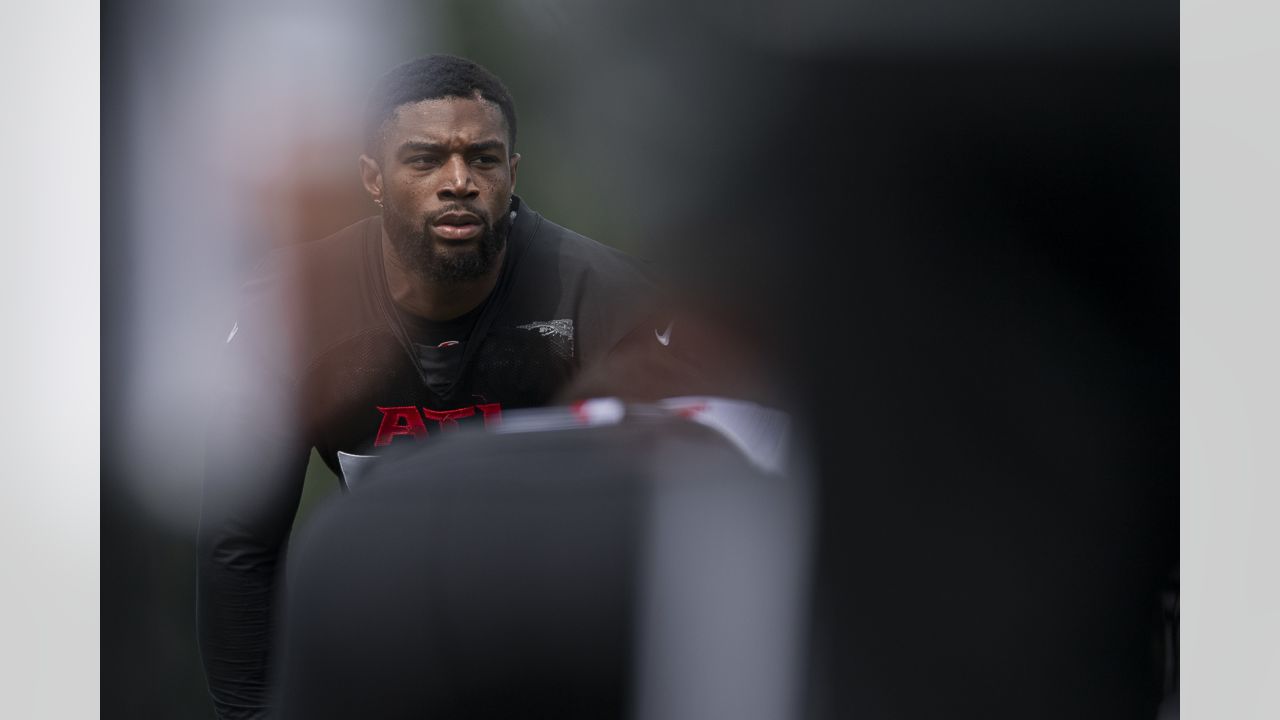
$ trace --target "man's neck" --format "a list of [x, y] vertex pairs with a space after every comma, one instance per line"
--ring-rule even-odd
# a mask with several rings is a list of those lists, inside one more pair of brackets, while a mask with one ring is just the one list
[[496, 285], [505, 257], [506, 247], [501, 250], [488, 272], [473, 280], [444, 283], [431, 281], [403, 267], [384, 231], [382, 246], [382, 255], [389, 291], [394, 302], [407, 312], [434, 321], [447, 321], [458, 317], [476, 308], [485, 300]]

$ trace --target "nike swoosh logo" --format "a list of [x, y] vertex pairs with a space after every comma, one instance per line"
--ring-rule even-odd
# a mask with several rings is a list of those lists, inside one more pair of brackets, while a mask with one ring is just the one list
[[226, 343], [230, 343], [237, 333], [238, 331], [238, 322], [236, 322], [230, 332], [226, 340]]
[[663, 333], [659, 333], [656, 329], [654, 330], [655, 336], [659, 343], [664, 346], [668, 346], [670, 342], [670, 337], [674, 321], [672, 321]]

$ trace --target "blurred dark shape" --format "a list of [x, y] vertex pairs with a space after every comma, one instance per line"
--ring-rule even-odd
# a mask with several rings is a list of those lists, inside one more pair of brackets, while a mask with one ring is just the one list
[[815, 618], [815, 701], [825, 717], [1153, 717], [1163, 689], [1152, 624], [1165, 576], [1177, 562], [1177, 64], [1173, 55], [1121, 59], [1087, 56], [1067, 58], [956, 58], [946, 63], [834, 63], [822, 65], [844, 101], [824, 114], [819, 133], [848, 132], [851, 151], [840, 156], [848, 244], [820, 249], [840, 271], [809, 278], [819, 290], [807, 298], [818, 307], [841, 308], [841, 324], [806, 323], [813, 425], [822, 480], [818, 602]]
[[[436, 454], [388, 481], [381, 475], [318, 515], [298, 544], [291, 561], [284, 628], [282, 718], [520, 717], [535, 713], [547, 717], [618, 717], [625, 702], [623, 680], [628, 674], [636, 528], [640, 521], [637, 487], [623, 478], [603, 478], [558, 464], [557, 482], [532, 482], [528, 466], [546, 467], [549, 449], [536, 441], [531, 448], [487, 447], [483, 454], [471, 454], [464, 445], [448, 455]], [[587, 455], [582, 460], [602, 464], [604, 457]]]
[[300, 540], [292, 559], [283, 627], [280, 707], [284, 718], [504, 718], [715, 717], [765, 718], [789, 716], [795, 697], [796, 639], [803, 547], [803, 500], [794, 484], [758, 470], [717, 432], [673, 416], [653, 416], [601, 427], [504, 434], [460, 434], [379, 468], [362, 487], [322, 510]]
[[[1175, 6], [1149, 6], [1150, 23], [1110, 23], [1107, 12], [1085, 13], [1051, 42], [985, 42], [971, 23], [931, 45], [907, 36], [878, 45], [771, 46], [739, 33], [730, 13], [698, 12], [658, 57], [595, 68], [602, 77], [621, 66], [674, 96], [665, 106], [641, 105], [627, 135], [634, 168], [659, 147], [670, 166], [636, 176], [636, 196], [657, 207], [644, 216], [673, 259], [706, 287], [721, 287], [767, 334], [768, 343], [817, 453], [819, 532], [807, 718], [1154, 717], [1165, 690], [1166, 645], [1158, 618], [1166, 574], [1177, 564], [1177, 399], [1178, 83]], [[657, 9], [625, 17], [634, 36], [665, 15]]]
[[[627, 132], [633, 168], [661, 147], [671, 166], [636, 177], [637, 196], [659, 207], [646, 218], [670, 240], [671, 256], [707, 286], [721, 286], [768, 335], [817, 454], [819, 535], [808, 718], [1154, 717], [1164, 692], [1165, 643], [1159, 617], [1165, 576], [1177, 563], [1178, 85], [1176, 7], [1171, 3], [1123, 9], [992, 3], [951, 27], [936, 21], [937, 3], [921, 7], [918, 25], [896, 12], [878, 19], [868, 6], [804, 5], [849, 21], [818, 26], [824, 43], [790, 42], [798, 31], [781, 5], [766, 33], [753, 12], [696, 10], [657, 57], [595, 67], [602, 77], [621, 67], [674, 97], [656, 111], [642, 103]], [[663, 9], [632, 9], [618, 42], [663, 22]]]

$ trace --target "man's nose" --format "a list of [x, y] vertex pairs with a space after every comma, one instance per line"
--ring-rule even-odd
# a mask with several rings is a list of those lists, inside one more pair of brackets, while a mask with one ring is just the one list
[[438, 194], [443, 199], [458, 199], [474, 197], [478, 195], [478, 190], [473, 181], [470, 171], [470, 167], [463, 157], [454, 156], [450, 158], [443, 170], [444, 180]]

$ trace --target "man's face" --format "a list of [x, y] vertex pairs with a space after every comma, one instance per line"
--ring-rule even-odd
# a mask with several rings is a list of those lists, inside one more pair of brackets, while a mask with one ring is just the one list
[[500, 109], [488, 101], [469, 98], [443, 98], [402, 105], [386, 124], [375, 158], [361, 157], [362, 173], [367, 190], [383, 205], [384, 228], [401, 264], [429, 280], [443, 282], [471, 280], [488, 272], [504, 247], [510, 224], [509, 208], [519, 156], [510, 153], [508, 129]]

